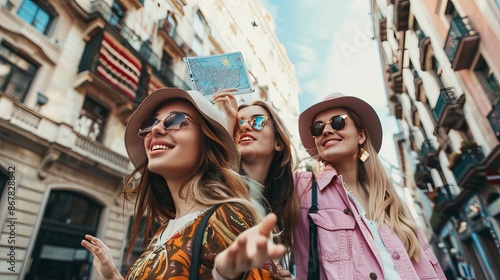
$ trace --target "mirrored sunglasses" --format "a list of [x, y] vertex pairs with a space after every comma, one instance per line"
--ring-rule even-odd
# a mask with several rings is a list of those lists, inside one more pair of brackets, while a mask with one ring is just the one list
[[[163, 121], [163, 126], [165, 130], [170, 131], [180, 130], [185, 124], [187, 119], [194, 123], [191, 119], [181, 112], [171, 112]], [[155, 117], [145, 119], [139, 127], [138, 136], [142, 138], [150, 137], [153, 127], [155, 126], [161, 121]]]
[[[265, 126], [266, 121], [269, 119], [269, 118], [263, 115], [254, 115], [256, 116], [252, 116], [250, 119], [246, 120], [250, 126], [251, 126], [253, 130], [258, 131], [262, 130]], [[239, 121], [240, 126], [244, 124], [245, 122], [244, 118]]]
[[319, 136], [323, 133], [324, 129], [327, 124], [330, 124], [333, 129], [337, 131], [342, 130], [345, 126], [345, 121], [348, 117], [348, 115], [336, 115], [331, 118], [327, 123], [324, 123], [320, 121], [313, 124], [310, 128], [311, 135], [314, 137], [318, 137]]

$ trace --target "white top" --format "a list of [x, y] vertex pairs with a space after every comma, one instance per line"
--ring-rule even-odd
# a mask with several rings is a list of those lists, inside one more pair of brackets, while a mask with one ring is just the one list
[[382, 239], [379, 231], [377, 222], [370, 220], [366, 217], [366, 211], [355, 197], [344, 187], [349, 197], [354, 203], [360, 215], [372, 234], [374, 240], [377, 248], [382, 258], [383, 268], [385, 279], [397, 280], [401, 280], [401, 278], [395, 267], [394, 263], [391, 256], [386, 247]]
[[157, 246], [160, 246], [164, 244], [174, 235], [198, 217], [205, 209], [199, 211], [185, 215], [177, 219], [170, 219], [167, 225], [164, 230], [160, 235], [160, 236], [157, 241]]

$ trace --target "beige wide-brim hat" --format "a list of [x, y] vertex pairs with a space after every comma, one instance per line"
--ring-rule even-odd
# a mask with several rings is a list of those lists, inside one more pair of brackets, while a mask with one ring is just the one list
[[310, 107], [300, 114], [299, 119], [299, 132], [303, 145], [308, 152], [313, 157], [318, 155], [318, 151], [316, 147], [314, 139], [310, 132], [310, 128], [316, 115], [327, 109], [338, 107], [347, 108], [356, 114], [360, 119], [364, 128], [367, 132], [376, 151], [379, 152], [382, 144], [382, 139], [383, 133], [380, 120], [374, 109], [366, 102], [358, 98], [351, 96], [346, 96], [340, 93], [334, 93], [325, 97], [324, 100]]
[[207, 120], [214, 130], [214, 134], [218, 136], [222, 143], [228, 146], [230, 153], [228, 160], [234, 168], [238, 168], [240, 156], [236, 145], [233, 138], [227, 129], [227, 122], [224, 114], [219, 110], [206, 98], [200, 93], [196, 91], [187, 91], [176, 88], [163, 88], [153, 92], [146, 97], [129, 119], [125, 132], [125, 144], [128, 155], [133, 165], [137, 167], [141, 164], [146, 161], [147, 157], [143, 142], [144, 139], [138, 136], [139, 125], [146, 119], [153, 116], [160, 106], [166, 104], [169, 100], [178, 99], [185, 100], [192, 104], [200, 113], [205, 120]]

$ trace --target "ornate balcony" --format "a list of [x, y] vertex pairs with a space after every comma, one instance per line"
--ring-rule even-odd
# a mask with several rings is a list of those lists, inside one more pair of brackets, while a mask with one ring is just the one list
[[428, 190], [428, 183], [432, 183], [432, 177], [430, 171], [430, 169], [425, 166], [421, 163], [418, 163], [416, 166], [414, 177], [416, 185], [421, 189], [424, 190]]
[[439, 210], [443, 210], [447, 207], [446, 206], [451, 204], [456, 197], [456, 195], [450, 190], [454, 187], [453, 186], [449, 184], [444, 184], [443, 186], [435, 188], [437, 189], [437, 196], [435, 201], [434, 202], [434, 208], [439, 211]]
[[400, 71], [398, 65], [394, 63], [389, 65], [389, 70], [388, 68], [389, 76], [389, 86], [396, 94], [400, 94], [404, 92], [404, 85], [403, 80], [402, 71]]
[[483, 184], [485, 180], [484, 171], [481, 165], [485, 157], [483, 152], [481, 146], [474, 145], [470, 145], [470, 146], [462, 148], [462, 153], [456, 158], [455, 162], [450, 163], [450, 168], [454, 175], [459, 186], [463, 188], [478, 188]]
[[496, 104], [490, 112], [487, 117], [488, 120], [490, 125], [498, 140], [500, 141], [500, 102], [496, 102]]
[[454, 70], [461, 70], [470, 68], [472, 62], [478, 50], [479, 42], [479, 34], [474, 30], [467, 18], [454, 17], [450, 24], [450, 28], [445, 43], [444, 50]]
[[457, 214], [457, 195], [452, 192], [453, 185], [447, 184], [442, 185], [444, 186], [436, 187], [433, 192], [427, 194], [431, 199], [434, 203], [434, 207], [432, 215], [430, 219], [430, 223], [432, 228], [434, 232], [439, 233], [442, 228], [448, 220], [450, 216]]
[[394, 20], [394, 24], [398, 31], [404, 31], [408, 30], [410, 9], [410, 1], [408, 0], [395, 0], [394, 3], [394, 14], [393, 18]]
[[0, 108], [2, 108], [0, 115], [0, 130], [11, 137], [17, 137], [17, 135], [31, 135], [27, 138], [22, 136], [23, 142], [18, 144], [34, 149], [48, 151], [39, 168], [39, 175], [42, 179], [46, 174], [46, 169], [50, 166], [50, 162], [59, 161], [66, 166], [78, 166], [91, 172], [95, 171], [104, 172], [111, 177], [121, 180], [122, 176], [128, 173], [130, 165], [128, 158], [93, 140], [89, 137], [83, 135], [75, 131], [75, 128], [63, 123], [57, 123], [38, 113], [26, 107], [16, 99], [0, 91]]
[[108, 95], [108, 99], [113, 100], [113, 103], [119, 105], [129, 103], [138, 103], [142, 97], [139, 86], [143, 64], [137, 53], [121, 43], [112, 32], [108, 32], [101, 29], [88, 41], [83, 53], [78, 70], [77, 81], [75, 87], [84, 91], [90, 89], [95, 92], [104, 92]]
[[423, 165], [428, 167], [431, 168], [438, 168], [439, 164], [438, 153], [437, 149], [434, 146], [432, 140], [428, 139], [427, 139], [422, 142], [422, 143], [420, 151], [420, 158]]
[[156, 55], [148, 44], [148, 42], [144, 41], [141, 45], [140, 50], [139, 48], [139, 53], [146, 62], [154, 69], [158, 71], [161, 69], [161, 59]]
[[183, 79], [176, 75], [169, 64], [162, 62], [161, 65], [160, 70], [153, 69], [153, 73], [149, 82], [149, 92], [150, 92], [162, 87], [174, 87], [181, 88], [187, 90], [192, 89]]
[[166, 18], [159, 21], [158, 30], [159, 35], [165, 39], [165, 45], [171, 50], [179, 57], [188, 56], [196, 56], [196, 54], [182, 38], [177, 34], [176, 29], [175, 23], [169, 11]]
[[455, 92], [455, 88], [450, 87], [448, 88], [441, 88], [438, 100], [435, 106], [432, 110], [433, 117], [436, 123], [436, 135], [438, 135], [437, 131], [440, 127], [459, 130], [462, 129], [465, 122], [463, 108], [465, 101], [465, 95], [463, 94], [457, 99]]

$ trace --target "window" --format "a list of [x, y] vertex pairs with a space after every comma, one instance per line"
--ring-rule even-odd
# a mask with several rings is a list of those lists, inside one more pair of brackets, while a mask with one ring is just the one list
[[4, 189], [7, 183], [8, 177], [9, 177], [7, 171], [0, 167], [0, 199], [1, 197]]
[[44, 1], [36, 0], [25, 0], [22, 4], [18, 12], [19, 17], [29, 24], [33, 26], [40, 32], [47, 35], [50, 30], [53, 20], [57, 14], [56, 14], [54, 9]]
[[13, 96], [22, 102], [34, 77], [38, 68], [35, 64], [20, 56], [13, 50], [2, 44], [0, 46], [0, 90]]
[[75, 122], [74, 130], [79, 133], [90, 138], [95, 141], [101, 142], [102, 138], [104, 125], [108, 116], [108, 110], [90, 98], [86, 96], [84, 103], [79, 119]]
[[204, 19], [203, 16], [200, 11], [198, 11], [195, 16], [193, 24], [193, 27], [195, 34], [193, 41], [193, 44], [192, 49], [196, 54], [200, 55], [202, 54], [203, 46], [203, 40], [205, 37], [206, 28], [206, 24]]
[[445, 12], [444, 12], [447, 17], [451, 23], [452, 18], [460, 17], [460, 16], [457, 11], [454, 5], [451, 0], [448, 0], [446, 5]]
[[117, 1], [113, 1], [112, 7], [111, 8], [111, 12], [109, 22], [112, 26], [116, 26], [121, 24], [124, 14], [124, 9]]
[[494, 103], [500, 95], [500, 84], [493, 71], [489, 66], [482, 56], [480, 56], [477, 64], [474, 70], [477, 77], [484, 89], [486, 94], [491, 102]]
[[168, 35], [173, 38], [173, 37], [175, 33], [177, 24], [170, 11], [167, 13], [167, 17]]
[[447, 87], [448, 83], [449, 84], [446, 79], [443, 75], [443, 70], [435, 57], [433, 57], [432, 60], [433, 69], [441, 89], [442, 88]]
[[427, 37], [426, 35], [421, 28], [416, 19], [415, 18], [413, 27], [415, 34], [420, 42], [421, 41]]

